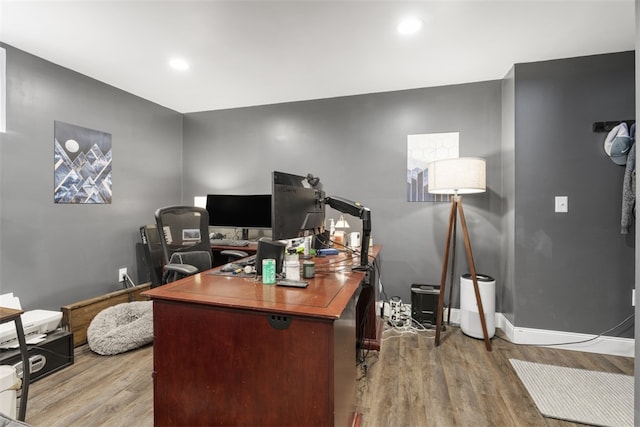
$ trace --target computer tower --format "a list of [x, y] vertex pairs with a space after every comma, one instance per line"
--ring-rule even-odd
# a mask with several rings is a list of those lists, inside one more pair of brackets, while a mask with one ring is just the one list
[[163, 256], [162, 247], [159, 234], [156, 225], [153, 224], [140, 227], [141, 245], [142, 256], [138, 258], [138, 272], [139, 282], [151, 281], [151, 287], [155, 287], [162, 284], [163, 266], [162, 258]]
[[440, 287], [439, 285], [415, 284], [411, 284], [411, 310], [413, 320], [428, 328], [435, 327], [437, 318], [437, 311]]

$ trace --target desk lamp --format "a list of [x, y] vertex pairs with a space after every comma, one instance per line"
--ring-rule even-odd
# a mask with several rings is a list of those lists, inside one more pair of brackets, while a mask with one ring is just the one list
[[476, 270], [472, 254], [468, 230], [463, 210], [461, 194], [481, 193], [486, 191], [486, 166], [485, 159], [468, 157], [437, 160], [427, 165], [428, 192], [434, 194], [446, 194], [451, 195], [451, 209], [449, 218], [448, 231], [445, 244], [445, 251], [441, 275], [436, 326], [435, 345], [438, 346], [440, 342], [440, 333], [443, 320], [444, 298], [446, 283], [447, 269], [451, 245], [453, 242], [453, 253], [451, 267], [451, 276], [449, 300], [451, 304], [451, 289], [453, 285], [453, 279], [455, 260], [455, 248], [457, 219], [459, 215], [462, 229], [468, 262], [481, 322], [486, 349], [491, 352], [491, 343], [488, 336], [485, 317], [479, 290]]
[[206, 209], [207, 201], [207, 197], [205, 196], [194, 196], [194, 206], [196, 207], [200, 207]]

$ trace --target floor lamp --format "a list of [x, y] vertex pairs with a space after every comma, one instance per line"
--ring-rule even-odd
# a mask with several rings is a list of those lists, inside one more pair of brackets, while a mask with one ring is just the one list
[[428, 192], [434, 194], [444, 194], [451, 195], [451, 207], [440, 284], [439, 297], [437, 311], [435, 345], [440, 345], [440, 333], [442, 328], [447, 271], [449, 264], [449, 255], [453, 243], [453, 253], [451, 265], [451, 277], [449, 299], [449, 305], [451, 301], [451, 291], [453, 287], [455, 258], [455, 248], [457, 221], [459, 215], [465, 246], [484, 338], [486, 349], [491, 352], [491, 343], [488, 336], [485, 317], [478, 285], [477, 274], [473, 258], [467, 226], [462, 205], [461, 194], [481, 193], [486, 191], [486, 168], [485, 159], [466, 157], [437, 160], [428, 164]]

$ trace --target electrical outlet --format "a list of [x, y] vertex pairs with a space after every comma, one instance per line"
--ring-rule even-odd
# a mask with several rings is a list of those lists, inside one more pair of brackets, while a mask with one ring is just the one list
[[125, 281], [125, 277], [127, 274], [127, 269], [126, 267], [124, 268], [120, 268], [119, 271], [119, 277], [118, 282], [123, 282]]
[[568, 196], [556, 196], [555, 199], [555, 212], [558, 213], [567, 213], [568, 211]]

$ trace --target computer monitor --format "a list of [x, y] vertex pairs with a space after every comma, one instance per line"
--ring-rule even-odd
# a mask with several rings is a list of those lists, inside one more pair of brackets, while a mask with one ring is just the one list
[[206, 208], [209, 215], [209, 226], [228, 228], [241, 228], [244, 240], [248, 238], [248, 229], [269, 229], [272, 225], [272, 209], [271, 205], [272, 199], [271, 194], [243, 195], [219, 194], [208, 194]]
[[278, 171], [274, 171], [272, 177], [272, 240], [283, 240], [318, 234], [324, 232], [325, 216], [325, 196], [319, 180]]
[[255, 267], [257, 275], [262, 275], [262, 261], [265, 259], [274, 259], [276, 266], [276, 275], [281, 274], [282, 272], [284, 260], [284, 254], [286, 245], [284, 243], [277, 241], [272, 241], [271, 239], [263, 237], [258, 240], [257, 252], [256, 253]]

